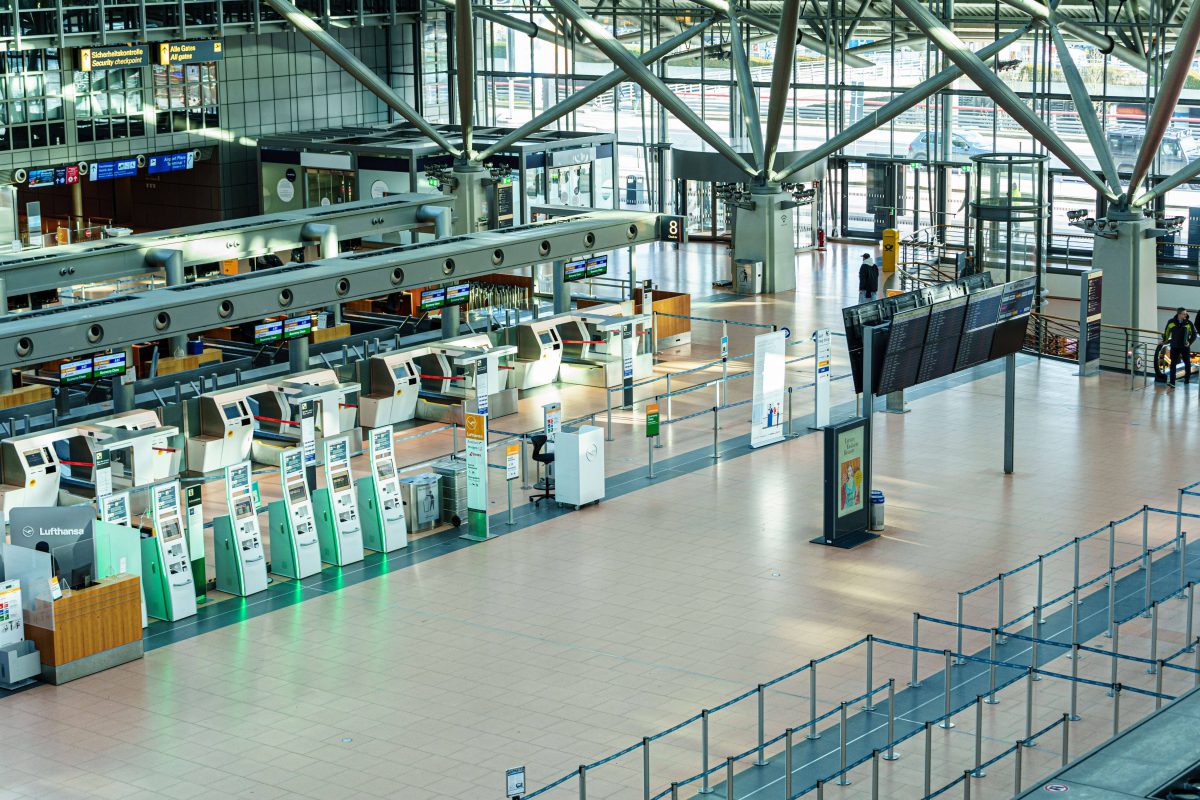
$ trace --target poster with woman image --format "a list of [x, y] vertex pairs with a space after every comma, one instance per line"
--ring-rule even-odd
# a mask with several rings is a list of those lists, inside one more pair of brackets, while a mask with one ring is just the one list
[[856, 427], [839, 433], [837, 438], [838, 490], [838, 516], [842, 517], [862, 509], [864, 505], [863, 486], [864, 427]]

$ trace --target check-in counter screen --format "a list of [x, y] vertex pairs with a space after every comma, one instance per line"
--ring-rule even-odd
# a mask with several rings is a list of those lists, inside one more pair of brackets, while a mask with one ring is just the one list
[[29, 467], [38, 467], [43, 466], [46, 462], [43, 452], [39, 449], [24, 452], [24, 457], [26, 462]]
[[553, 337], [551, 332], [548, 331], [539, 333], [539, 339], [541, 343], [545, 345], [549, 345], [553, 343]]
[[305, 487], [302, 481], [289, 485], [288, 492], [289, 500], [293, 502], [300, 502], [306, 499]]
[[343, 491], [350, 487], [350, 477], [348, 473], [343, 471], [332, 475], [331, 486], [334, 491]]
[[393, 372], [394, 378], [401, 379], [410, 377], [409, 369], [407, 364], [403, 364], [394, 368]]
[[182, 531], [178, 522], [174, 521], [166, 522], [162, 527], [161, 536], [164, 542], [176, 540], [182, 536]]
[[254, 511], [252, 503], [250, 499], [241, 499], [235, 502], [234, 511], [235, 518], [243, 519], [252, 515]]
[[224, 415], [227, 420], [234, 420], [239, 418], [243, 415], [237, 404], [230, 404], [223, 407], [223, 411]]
[[387, 479], [393, 476], [395, 473], [393, 465], [390, 460], [379, 461], [377, 469], [380, 479]]
[[176, 508], [178, 504], [178, 496], [172, 485], [159, 490], [156, 494], [156, 504], [159, 511], [162, 512], [170, 511]]

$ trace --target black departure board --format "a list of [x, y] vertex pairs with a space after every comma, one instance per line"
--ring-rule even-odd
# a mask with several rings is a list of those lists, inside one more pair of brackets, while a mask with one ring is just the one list
[[964, 321], [968, 298], [963, 295], [932, 306], [925, 343], [917, 376], [917, 383], [921, 383], [947, 375], [953, 372]]
[[992, 324], [973, 330], [965, 331], [959, 345], [955, 366], [955, 371], [965, 370], [983, 363], [989, 360], [994, 336], [997, 326]]
[[1028, 324], [1030, 317], [1028, 313], [1002, 322], [995, 327], [989, 355], [989, 360], [1017, 353], [1023, 348]]
[[995, 324], [998, 320], [1000, 307], [1004, 289], [1003, 285], [981, 290], [968, 295], [967, 313], [964, 324], [964, 330], [968, 332], [976, 329]]
[[1008, 283], [1002, 286], [1003, 291], [997, 317], [998, 321], [1013, 319], [1020, 316], [1029, 315], [1032, 309], [1036, 285], [1036, 278], [1031, 277]]
[[886, 394], [908, 388], [916, 383], [930, 317], [930, 305], [896, 314], [893, 318], [880, 372], [876, 394]]

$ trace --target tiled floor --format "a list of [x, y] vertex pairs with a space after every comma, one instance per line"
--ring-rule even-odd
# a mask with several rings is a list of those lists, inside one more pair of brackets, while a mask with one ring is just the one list
[[[1147, 504], [1173, 508], [1176, 488], [1199, 477], [1190, 457], [1200, 441], [1195, 419], [1200, 399], [1186, 391], [1130, 390], [1127, 378], [1108, 374], [1081, 382], [1070, 365], [1023, 360], [1017, 382], [1017, 472], [1001, 474], [1002, 378], [994, 373], [913, 399], [910, 414], [877, 416], [876, 484], [887, 493], [888, 535], [850, 552], [809, 545], [820, 528], [821, 438], [809, 435], [667, 480], [588, 509], [149, 653], [144, 660], [60, 687], [42, 687], [0, 701], [0, 719], [12, 734], [0, 768], [0, 798], [383, 797], [418, 800], [501, 797], [504, 768], [524, 763], [533, 788], [871, 632], [907, 641], [914, 609], [952, 618], [956, 592]], [[695, 309], [695, 314], [788, 324], [804, 336], [819, 324], [840, 328], [840, 307], [854, 298], [857, 248], [799, 258], [803, 288], [793, 297], [746, 299]], [[720, 253], [696, 244], [679, 256], [667, 249], [639, 254], [639, 275], [704, 296]], [[589, 777], [588, 797], [641, 797], [641, 754], [634, 752]], [[689, 734], [654, 751], [655, 791], [699, 768], [697, 735]], [[817, 693], [823, 710], [863, 689], [860, 663], [837, 659], [822, 670]], [[807, 682], [782, 684], [767, 711], [772, 733], [807, 717]], [[917, 743], [884, 771], [888, 797], [915, 797], [920, 779]], [[633, 415], [619, 423], [609, 459], [634, 469], [645, 455]], [[752, 708], [711, 731], [714, 760], [745, 746]], [[878, 650], [876, 675], [907, 675], [908, 654]], [[720, 330], [699, 328], [690, 356], [697, 363], [714, 351]], [[984, 796], [1001, 796], [1012, 784], [1008, 765], [980, 783]], [[829, 791], [829, 797], [868, 797], [868, 772], [861, 768], [853, 786]], [[1091, 544], [1080, 552], [1089, 575], [1107, 564], [1107, 550]], [[1032, 606], [1031, 586], [1013, 582], [1007, 600], [1015, 609]], [[1021, 689], [987, 713], [1019, 717]], [[982, 626], [994, 600], [981, 593], [968, 610]], [[1140, 525], [1130, 522], [1118, 530], [1123, 549], [1140, 542]], [[970, 754], [970, 738], [944, 736], [937, 746]], [[1055, 756], [1040, 751], [1027, 765], [1028, 775], [1050, 766]], [[753, 329], [737, 330], [734, 351], [745, 352]], [[1173, 535], [1173, 523], [1154, 523], [1155, 542]], [[744, 422], [726, 419], [724, 436], [744, 433]], [[573, 784], [546, 797], [578, 797]], [[704, 447], [704, 425], [688, 435]], [[1069, 565], [1053, 566], [1060, 582]], [[844, 381], [837, 402], [850, 399]]]

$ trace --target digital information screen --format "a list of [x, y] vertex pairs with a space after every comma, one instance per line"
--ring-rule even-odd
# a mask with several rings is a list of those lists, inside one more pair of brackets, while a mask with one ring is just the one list
[[445, 305], [464, 305], [468, 303], [470, 295], [470, 284], [459, 284], [446, 287], [445, 292]]
[[256, 344], [266, 344], [282, 340], [283, 322], [279, 320], [273, 320], [255, 326], [254, 340]]
[[305, 315], [286, 319], [283, 323], [283, 338], [287, 339], [300, 338], [306, 336], [311, 332], [313, 321], [311, 315]]
[[932, 307], [927, 306], [896, 314], [893, 318], [878, 383], [874, 393], [881, 395], [904, 389], [916, 384]]
[[997, 316], [997, 321], [1009, 320], [1021, 316], [1029, 315], [1032, 309], [1036, 287], [1036, 280], [1034, 276], [1005, 284], [1000, 287], [1003, 291]]
[[608, 263], [608, 255], [603, 255], [589, 258], [586, 263], [586, 273], [587, 277], [594, 277], [606, 274]]
[[1012, 319], [1006, 320], [995, 326], [989, 354], [989, 360], [995, 359], [1017, 353], [1023, 348], [1028, 324], [1031, 317], [1027, 314]]
[[1004, 286], [998, 286], [975, 292], [969, 295], [963, 335], [959, 347], [955, 365], [955, 371], [965, 370], [989, 360], [995, 328], [999, 315]]
[[968, 301], [968, 296], [961, 296], [936, 304], [932, 307], [926, 333], [925, 343], [917, 375], [916, 382], [921, 383], [943, 377], [953, 372]]
[[564, 282], [571, 282], [581, 280], [587, 276], [587, 259], [573, 259], [564, 263]]
[[94, 361], [90, 357], [85, 359], [75, 359], [64, 362], [59, 366], [60, 382], [66, 384], [78, 383], [93, 378]]
[[27, 187], [34, 188], [55, 185], [55, 172], [53, 168], [48, 169], [34, 169], [28, 170], [27, 177]]
[[421, 291], [419, 306], [419, 311], [428, 311], [440, 309], [445, 306], [445, 290], [442, 288], [435, 288]]
[[124, 375], [127, 370], [126, 355], [123, 351], [95, 356], [93, 360], [94, 370], [94, 376], [98, 378]]

